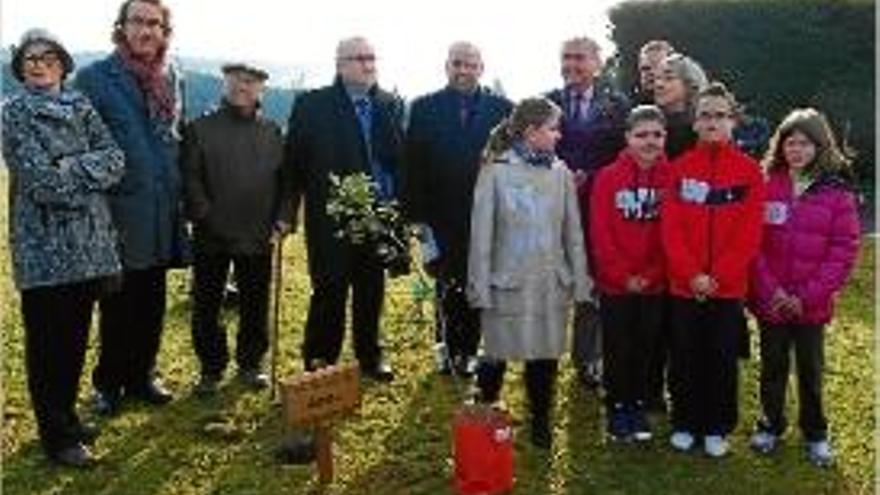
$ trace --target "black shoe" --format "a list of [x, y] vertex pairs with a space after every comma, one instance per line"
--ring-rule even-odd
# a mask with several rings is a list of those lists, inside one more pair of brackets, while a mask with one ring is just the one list
[[394, 373], [390, 365], [384, 362], [380, 362], [379, 364], [363, 368], [362, 371], [363, 376], [370, 379], [381, 382], [391, 382], [394, 378]]
[[577, 372], [583, 386], [588, 390], [598, 390], [602, 384], [601, 374], [595, 366], [587, 366]]
[[238, 373], [237, 378], [240, 382], [249, 388], [255, 390], [262, 390], [268, 388], [270, 384], [270, 380], [267, 374], [262, 372], [259, 368], [247, 368], [243, 369], [240, 369]]
[[474, 376], [477, 370], [478, 362], [476, 357], [463, 355], [461, 356], [457, 356], [454, 361], [454, 371], [457, 376], [465, 378], [470, 378]]
[[165, 405], [173, 399], [173, 395], [158, 383], [152, 380], [143, 385], [133, 389], [129, 389], [126, 391], [127, 395], [152, 405]]
[[94, 392], [92, 399], [92, 408], [97, 415], [104, 416], [111, 416], [116, 414], [119, 409], [121, 401], [121, 394], [117, 391], [112, 392], [108, 391], [102, 391], [98, 390]]
[[77, 443], [72, 446], [64, 448], [56, 452], [51, 453], [49, 457], [54, 462], [60, 465], [82, 469], [93, 466], [96, 460], [89, 450], [81, 443]]
[[218, 374], [202, 373], [199, 380], [193, 388], [193, 393], [199, 397], [208, 397], [216, 395], [218, 391], [222, 376]]
[[552, 432], [548, 421], [546, 420], [533, 419], [531, 423], [531, 443], [537, 448], [549, 450], [552, 446]]
[[437, 343], [434, 347], [436, 370], [438, 374], [447, 376], [452, 374], [452, 360], [449, 354], [447, 347], [444, 343]]
[[88, 445], [93, 445], [100, 433], [100, 429], [95, 425], [86, 423], [86, 424], [77, 422], [74, 426], [71, 432], [73, 437], [83, 444]]
[[314, 461], [316, 457], [314, 441], [312, 435], [295, 435], [285, 439], [276, 451], [275, 456], [277, 461], [283, 464], [308, 464]]

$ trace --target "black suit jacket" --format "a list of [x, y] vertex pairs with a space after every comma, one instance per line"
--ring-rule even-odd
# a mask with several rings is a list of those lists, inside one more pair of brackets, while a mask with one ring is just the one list
[[416, 99], [412, 104], [406, 140], [406, 159], [404, 187], [404, 199], [408, 216], [412, 221], [427, 223], [433, 230], [440, 249], [444, 267], [453, 272], [450, 276], [463, 276], [466, 264], [470, 230], [470, 219], [473, 200], [473, 192], [482, 153], [491, 130], [513, 109], [511, 101], [484, 88], [478, 88], [467, 126], [463, 127], [461, 120], [461, 95], [450, 87]]
[[[309, 269], [313, 284], [344, 276], [350, 272], [354, 247], [335, 236], [336, 225], [326, 212], [330, 174], [342, 175], [358, 172], [372, 173], [367, 149], [352, 102], [339, 77], [332, 85], [309, 92], [297, 99], [291, 114], [285, 148], [284, 183], [286, 192], [295, 213], [302, 198], [305, 203], [305, 228]], [[401, 160], [403, 107], [401, 100], [392, 94], [375, 87], [368, 93], [372, 103], [372, 130], [370, 147], [377, 160], [396, 181]]]

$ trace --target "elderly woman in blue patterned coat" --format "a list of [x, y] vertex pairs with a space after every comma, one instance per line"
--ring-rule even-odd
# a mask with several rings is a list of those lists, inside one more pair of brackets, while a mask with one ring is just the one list
[[51, 34], [39, 29], [26, 32], [13, 56], [12, 67], [16, 78], [24, 82], [24, 87], [4, 104], [2, 118], [3, 154], [10, 172], [10, 240], [15, 284], [20, 291], [24, 325], [28, 383], [42, 445], [51, 459], [65, 465], [84, 466], [92, 461], [91, 455], [83, 445], [95, 436], [95, 429], [81, 424], [75, 411], [75, 401], [86, 348], [93, 307], [103, 282], [121, 272], [115, 234], [105, 193], [122, 178], [124, 167], [123, 156], [94, 108], [82, 94], [62, 88], [62, 80], [74, 67], [69, 54]]

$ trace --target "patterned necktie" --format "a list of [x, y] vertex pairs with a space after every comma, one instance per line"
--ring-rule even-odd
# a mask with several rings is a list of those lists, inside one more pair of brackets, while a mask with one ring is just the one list
[[365, 137], [369, 137], [372, 123], [371, 106], [370, 101], [366, 98], [358, 98], [354, 100], [354, 104], [357, 117], [363, 133]]
[[468, 96], [462, 96], [460, 99], [460, 108], [459, 112], [461, 127], [463, 128], [467, 128], [469, 124], [471, 110], [470, 99]]

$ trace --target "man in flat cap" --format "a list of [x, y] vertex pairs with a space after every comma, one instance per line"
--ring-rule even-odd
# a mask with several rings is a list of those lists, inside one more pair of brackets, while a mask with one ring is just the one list
[[280, 201], [280, 167], [282, 162], [283, 138], [278, 125], [260, 116], [260, 103], [268, 73], [247, 63], [235, 63], [224, 66], [225, 91], [219, 108], [195, 120], [187, 128], [184, 136], [183, 163], [185, 197], [188, 215], [194, 226], [194, 309], [192, 319], [192, 338], [201, 366], [201, 376], [195, 390], [198, 394], [209, 395], [215, 392], [229, 360], [225, 334], [218, 320], [226, 280], [231, 264], [239, 291], [239, 327], [236, 350], [239, 380], [255, 389], [268, 387], [268, 379], [260, 366], [268, 347], [267, 318], [271, 264], [271, 240], [277, 224], [287, 220], [288, 211]]

